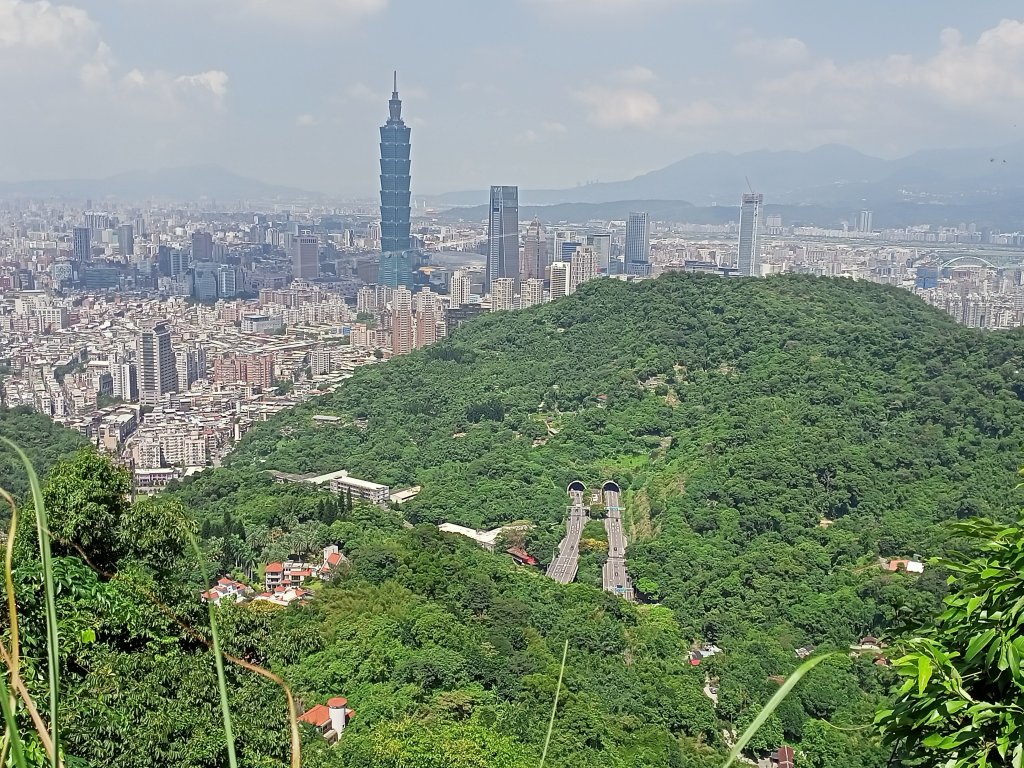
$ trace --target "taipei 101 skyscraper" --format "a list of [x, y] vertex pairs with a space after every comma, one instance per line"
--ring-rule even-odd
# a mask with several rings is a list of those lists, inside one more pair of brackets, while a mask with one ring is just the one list
[[411, 130], [403, 121], [401, 115], [402, 103], [397, 92], [397, 71], [393, 91], [389, 104], [389, 118], [380, 129], [380, 176], [381, 254], [379, 274], [379, 284], [391, 287], [405, 286], [411, 288], [413, 284], [412, 271], [413, 254], [411, 250], [410, 223], [411, 214], [410, 203], [410, 177]]

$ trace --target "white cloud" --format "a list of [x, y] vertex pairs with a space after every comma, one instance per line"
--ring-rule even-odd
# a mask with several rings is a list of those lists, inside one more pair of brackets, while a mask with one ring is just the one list
[[208, 90], [218, 103], [222, 102], [227, 92], [229, 77], [223, 70], [209, 70], [204, 72], [192, 75], [181, 75], [174, 80], [175, 84], [187, 87], [192, 87]]
[[1024, 99], [1024, 22], [1004, 19], [995, 27], [983, 32], [975, 43], [965, 45], [959, 30], [947, 29], [940, 35], [940, 50], [931, 57], [920, 58], [907, 55], [892, 55], [842, 66], [830, 59], [821, 59], [806, 68], [779, 79], [766, 82], [761, 89], [766, 93], [781, 96], [798, 94], [802, 96], [821, 92], [884, 95], [888, 92], [910, 94], [947, 105], [1020, 109], [1019, 99]]
[[792, 37], [778, 38], [766, 38], [750, 37], [741, 40], [734, 45], [733, 50], [734, 54], [741, 57], [755, 59], [761, 62], [798, 63], [808, 60], [811, 51], [804, 42], [797, 38]]
[[545, 132], [553, 134], [563, 134], [567, 132], [567, 127], [563, 124], [559, 122], [545, 121], [540, 125]]
[[[57, 146], [71, 143], [92, 148], [91, 154], [117, 156], [127, 163], [143, 165], [166, 157], [165, 152], [187, 152], [196, 142], [213, 141], [211, 129], [220, 118], [229, 87], [228, 73], [216, 68], [190, 72], [158, 70], [119, 60], [118, 53], [108, 44], [98, 23], [82, 8], [39, 0], [0, 0], [0, 104], [17, 105], [19, 120], [4, 123], [5, 140], [16, 146]], [[25, 153], [25, 157], [13, 157], [0, 173], [5, 176], [73, 175], [78, 167], [92, 167], [90, 161], [64, 154]], [[68, 124], [67, 114], [75, 114], [74, 125]]]
[[298, 115], [295, 119], [296, 126], [301, 127], [310, 127], [315, 126], [318, 122], [316, 118], [310, 114], [306, 113]]
[[588, 119], [595, 124], [608, 127], [643, 126], [658, 118], [661, 113], [661, 105], [656, 96], [646, 90], [627, 88], [610, 88], [598, 86], [591, 86], [580, 90], [573, 94], [576, 100], [589, 108]]
[[48, 2], [29, 2], [25, 0], [0, 0], [0, 48], [19, 46], [27, 48], [62, 47], [78, 44], [94, 35], [97, 27], [85, 11], [77, 7], [65, 5], [54, 5]]

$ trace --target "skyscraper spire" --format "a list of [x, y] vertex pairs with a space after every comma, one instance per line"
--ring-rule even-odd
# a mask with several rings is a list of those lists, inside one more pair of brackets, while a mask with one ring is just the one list
[[389, 122], [401, 122], [401, 108], [402, 104], [397, 89], [397, 69], [394, 72], [394, 89], [389, 102], [389, 111], [390, 117]]

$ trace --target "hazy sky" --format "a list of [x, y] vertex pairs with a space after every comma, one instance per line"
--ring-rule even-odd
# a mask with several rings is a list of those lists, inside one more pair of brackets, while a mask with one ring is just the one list
[[377, 127], [386, 117], [392, 69], [397, 68], [407, 121], [413, 126], [413, 192], [428, 193], [503, 184], [543, 187], [627, 178], [705, 150], [801, 149], [835, 141], [887, 157], [936, 146], [987, 146], [1024, 140], [1024, 13], [1020, 0], [483, 0], [70, 0], [64, 4], [25, 0], [0, 0], [0, 180], [100, 176], [128, 170], [213, 162], [260, 179], [319, 190], [373, 194], [377, 183]]

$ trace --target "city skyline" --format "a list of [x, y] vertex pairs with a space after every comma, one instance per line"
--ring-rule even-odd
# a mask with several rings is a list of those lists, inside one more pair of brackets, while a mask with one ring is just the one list
[[[405, 91], [423, 147], [412, 170], [423, 193], [487, 187], [493, 178], [515, 178], [522, 185], [563, 187], [593, 179], [624, 179], [700, 151], [808, 148], [838, 141], [884, 158], [935, 146], [998, 146], [1022, 139], [1016, 123], [1024, 74], [1024, 27], [1018, 5], [1001, 0], [973, 9], [968, 19], [954, 0], [930, 3], [926, 13], [911, 7], [892, 8], [876, 0], [858, 5], [856, 14], [808, 3], [802, 13], [784, 14], [751, 0], [716, 3], [645, 0], [633, 14], [618, 0], [589, 5], [573, 0], [515, 0], [498, 8], [487, 47], [473, 44], [483, 30], [466, 0], [452, 0], [440, 8], [394, 0], [300, 0], [289, 5], [229, 0], [215, 8], [196, 0], [147, 4], [79, 0], [55, 6], [32, 0], [1, 0], [0, 17], [8, 33], [0, 45], [0, 60], [14, 76], [0, 78], [0, 97], [14, 108], [0, 138], [22, 150], [7, 157], [1, 180], [98, 177], [128, 170], [219, 163], [234, 172], [306, 189], [365, 194], [372, 188], [376, 162], [368, 132], [378, 123], [379, 95], [392, 68], [411, 72]], [[609, 54], [599, 65], [556, 54], [567, 23]], [[440, 21], [464, 44], [424, 56], [422, 29]], [[169, 51], [147, 44], [146, 29], [189, 30], [186, 50]], [[266, 93], [284, 89], [290, 99], [269, 109]], [[700, 30], [685, 36], [686, 66], [677, 54], [681, 30]], [[341, 31], [348, 41], [342, 50], [333, 43]], [[884, 7], [888, 24], [876, 23]]]

